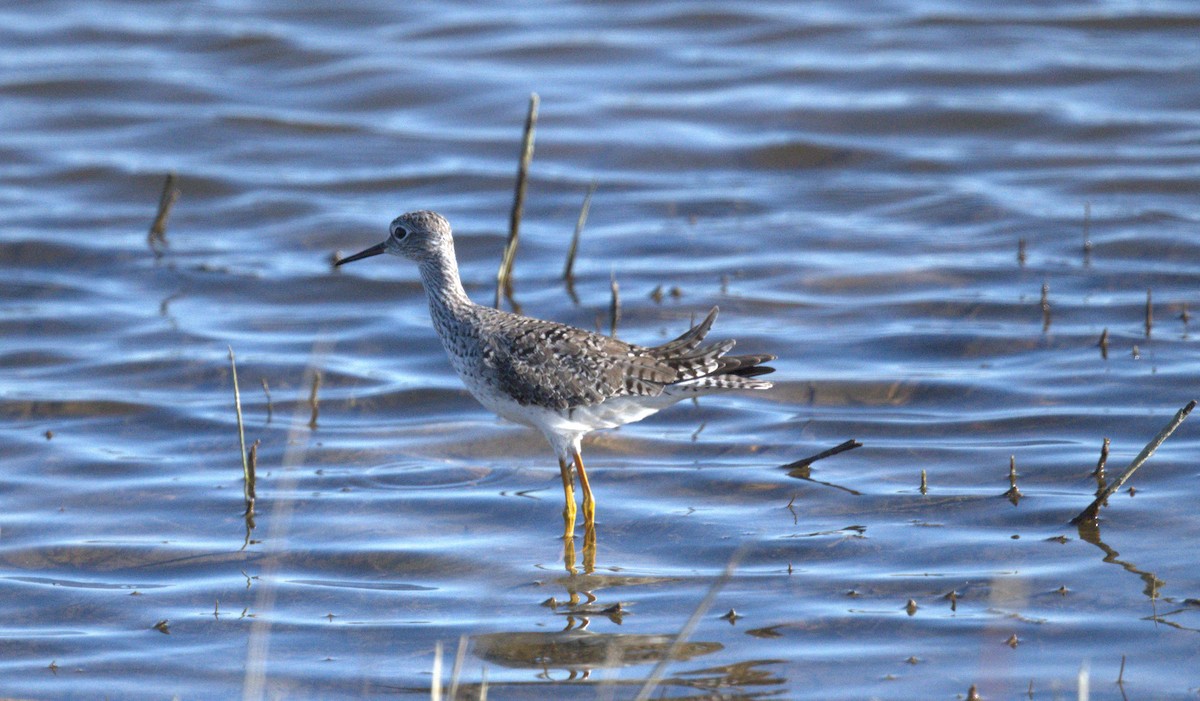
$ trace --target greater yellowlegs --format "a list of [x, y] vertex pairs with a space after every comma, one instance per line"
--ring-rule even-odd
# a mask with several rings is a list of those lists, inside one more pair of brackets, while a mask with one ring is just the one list
[[594, 530], [595, 502], [580, 453], [581, 439], [591, 431], [635, 422], [683, 399], [728, 390], [763, 390], [773, 385], [755, 377], [774, 371], [761, 363], [775, 359], [771, 354], [725, 356], [735, 343], [732, 339], [701, 346], [718, 313], [715, 306], [700, 323], [668, 343], [647, 348], [558, 323], [527, 317], [475, 304], [467, 295], [460, 280], [449, 222], [434, 211], [415, 211], [394, 219], [386, 241], [338, 261], [339, 265], [385, 253], [406, 257], [418, 264], [433, 323], [453, 366], [473, 397], [499, 416], [541, 430], [558, 457], [566, 504], [564, 512], [568, 538], [573, 529], [576, 514], [572, 470], [578, 475], [583, 495], [582, 505], [587, 531]]

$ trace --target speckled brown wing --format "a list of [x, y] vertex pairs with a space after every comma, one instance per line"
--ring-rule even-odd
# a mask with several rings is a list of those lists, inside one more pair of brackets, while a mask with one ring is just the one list
[[597, 404], [609, 398], [629, 395], [656, 396], [679, 377], [678, 371], [646, 349], [598, 334], [558, 323], [508, 315], [493, 321], [499, 331], [489, 339], [485, 362], [493, 368], [501, 390], [523, 405], [534, 405], [561, 410]]
[[760, 389], [771, 385], [750, 378], [774, 371], [760, 364], [775, 358], [770, 355], [725, 356], [736, 342], [729, 340], [701, 346], [719, 311], [714, 307], [703, 321], [668, 343], [653, 347], [642, 347], [595, 333], [557, 323], [497, 312], [490, 321], [493, 328], [500, 331], [489, 338], [484, 362], [495, 370], [495, 379], [502, 390], [522, 405], [534, 405], [562, 410], [598, 404], [613, 397], [628, 396], [658, 397], [669, 387], [685, 383], [689, 390], [698, 393], [719, 389]]

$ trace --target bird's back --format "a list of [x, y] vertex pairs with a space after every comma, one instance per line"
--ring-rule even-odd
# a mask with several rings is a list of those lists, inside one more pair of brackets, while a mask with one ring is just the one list
[[643, 347], [560, 323], [525, 317], [474, 304], [456, 323], [435, 323], [455, 367], [473, 395], [502, 416], [513, 412], [512, 406], [499, 411], [497, 403], [547, 410], [565, 414], [616, 400], [658, 409], [684, 397], [731, 389], [766, 389], [772, 384], [753, 377], [773, 371], [760, 364], [774, 358], [768, 355], [725, 356], [735, 343], [729, 340], [704, 346], [700, 345], [716, 317], [716, 308], [701, 322], [673, 341], [656, 347]]

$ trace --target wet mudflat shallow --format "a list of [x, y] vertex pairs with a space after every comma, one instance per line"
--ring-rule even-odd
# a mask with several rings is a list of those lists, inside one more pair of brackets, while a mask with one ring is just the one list
[[[441, 646], [441, 682], [463, 698], [536, 698], [947, 698], [1075, 699], [1081, 667], [1093, 698], [1188, 699], [1200, 694], [1200, 520], [1195, 513], [1200, 427], [1187, 419], [1088, 528], [1068, 525], [1098, 488], [1093, 472], [1107, 437], [1109, 480], [1199, 391], [1195, 311], [1200, 307], [1196, 193], [1200, 184], [1200, 14], [1187, 2], [975, 5], [916, 1], [869, 5], [560, 5], [542, 10], [389, 3], [351, 5], [44, 4], [0, 10], [0, 664], [0, 696], [23, 698], [427, 697]], [[487, 303], [504, 241], [526, 101], [531, 90], [542, 96], [514, 296], [525, 313], [607, 331], [611, 278], [621, 285], [620, 338], [647, 344], [668, 340], [715, 304], [723, 310], [712, 335], [779, 356], [773, 391], [687, 401], [644, 422], [593, 436], [583, 448], [599, 501], [596, 551], [561, 541], [561, 489], [555, 460], [539, 434], [498, 421], [462, 390], [432, 332], [414, 267], [387, 257], [332, 271], [330, 257], [382, 241], [388, 220], [406, 209], [435, 208], [453, 221], [467, 291]], [[236, 350], [248, 442], [260, 441], [257, 517], [246, 523], [227, 347]], [[576, 266], [575, 302], [559, 278], [581, 201], [597, 183]], [[168, 170], [181, 189], [157, 257], [146, 236]], [[864, 446], [799, 468], [784, 466], [850, 439]], [[309, 401], [314, 373], [321, 377], [315, 426]], [[1008, 491], [1012, 457], [1020, 498]]]

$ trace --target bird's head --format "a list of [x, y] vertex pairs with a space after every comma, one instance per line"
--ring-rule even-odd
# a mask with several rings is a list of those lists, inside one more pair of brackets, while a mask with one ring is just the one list
[[419, 263], [436, 259], [448, 248], [452, 249], [451, 225], [443, 216], [431, 211], [414, 211], [402, 215], [393, 220], [389, 228], [389, 236], [385, 241], [360, 252], [337, 261], [337, 266], [385, 253], [404, 257]]

